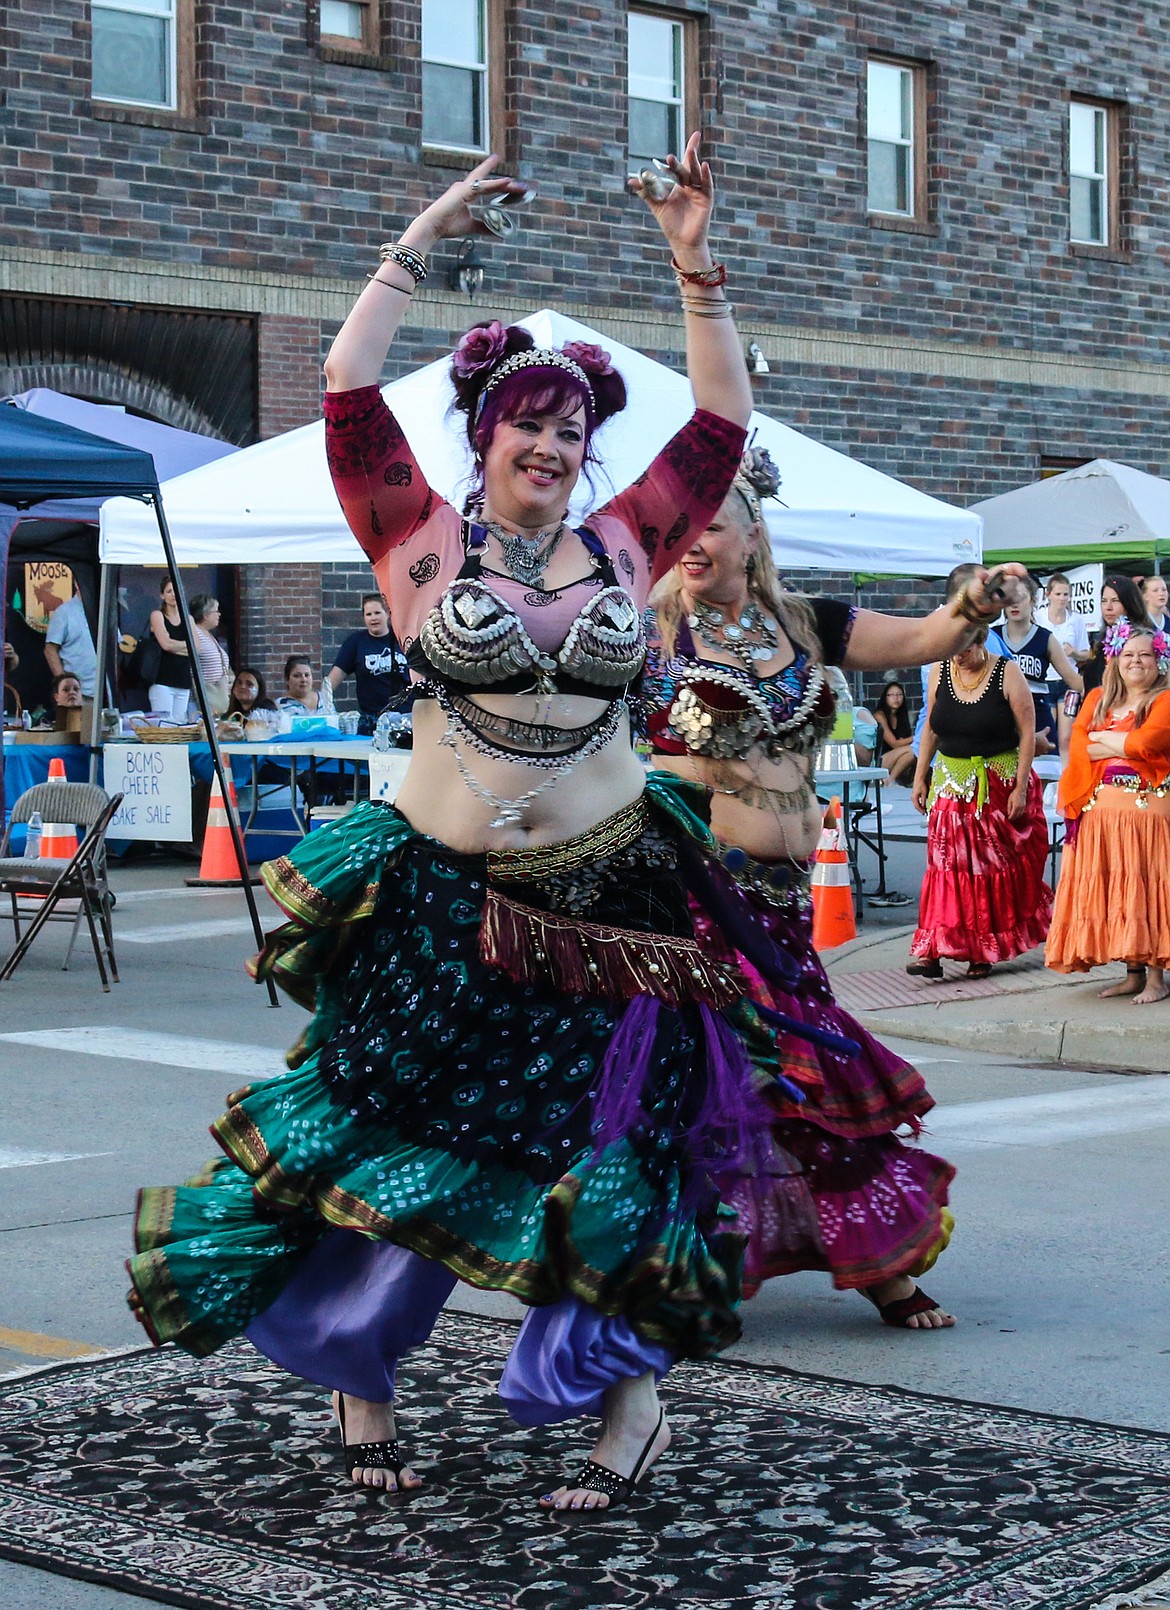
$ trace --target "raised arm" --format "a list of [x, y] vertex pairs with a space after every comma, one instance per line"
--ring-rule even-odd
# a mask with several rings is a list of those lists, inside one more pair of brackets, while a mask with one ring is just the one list
[[494, 194], [523, 193], [525, 187], [515, 179], [491, 176], [500, 159], [493, 154], [454, 184], [410, 223], [397, 242], [406, 261], [415, 260], [415, 272], [391, 258], [380, 263], [334, 340], [324, 366], [328, 392], [346, 391], [378, 384], [389, 348], [400, 326], [416, 286], [419, 266], [425, 278], [426, 256], [440, 240], [490, 232], [469, 210], [472, 200]]
[[683, 303], [688, 373], [697, 406], [745, 427], [752, 410], [752, 399], [742, 347], [707, 239], [715, 192], [708, 163], [699, 158], [700, 134], [692, 134], [681, 159], [672, 155], [665, 159], [676, 182], [660, 199], [637, 177], [629, 178], [629, 189], [642, 196], [662, 229], [671, 250]]
[[[973, 641], [976, 629], [997, 615], [1001, 604], [984, 599], [983, 584], [990, 574], [982, 568], [966, 583], [962, 593], [950, 605], [918, 618], [897, 617], [863, 609], [858, 610], [844, 660], [845, 668], [857, 670], [888, 670], [939, 662], [959, 653]], [[1027, 575], [1022, 565], [1010, 564], [1001, 568], [1010, 576], [1021, 580]]]

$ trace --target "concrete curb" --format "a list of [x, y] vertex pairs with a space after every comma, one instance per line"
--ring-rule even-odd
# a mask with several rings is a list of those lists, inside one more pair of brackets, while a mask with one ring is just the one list
[[[1094, 1068], [1122, 1074], [1165, 1074], [1170, 1071], [1170, 1022], [1096, 1024], [1058, 1017], [1034, 1022], [955, 1018], [953, 1004], [935, 1006], [857, 1013], [858, 1020], [875, 1035], [904, 1038], [1006, 1055], [1019, 1061], [1055, 1063], [1078, 1068]], [[985, 1010], [992, 1002], [980, 1002]]]

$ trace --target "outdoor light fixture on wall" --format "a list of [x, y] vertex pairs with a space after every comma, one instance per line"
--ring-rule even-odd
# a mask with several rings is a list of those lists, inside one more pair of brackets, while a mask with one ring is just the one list
[[451, 290], [464, 292], [470, 300], [474, 298], [482, 288], [486, 264], [478, 253], [476, 241], [469, 237], [462, 242], [455, 261], [448, 271], [448, 284]]
[[770, 366], [761, 347], [756, 341], [752, 340], [748, 344], [746, 350], [746, 361], [749, 374], [754, 377], [767, 375], [771, 373]]

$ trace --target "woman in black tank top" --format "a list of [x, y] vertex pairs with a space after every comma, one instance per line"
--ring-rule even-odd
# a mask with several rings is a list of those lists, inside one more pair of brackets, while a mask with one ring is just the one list
[[1040, 784], [1031, 770], [1036, 737], [1032, 696], [1018, 665], [987, 652], [985, 631], [969, 649], [936, 667], [931, 673], [927, 723], [923, 732], [912, 793], [914, 806], [928, 814], [927, 865], [920, 901], [919, 923], [911, 945], [910, 974], [938, 980], [943, 977], [942, 956], [968, 961], [968, 977], [984, 978], [994, 965], [1043, 943], [1051, 917], [1052, 895], [1043, 877], [1049, 839]]

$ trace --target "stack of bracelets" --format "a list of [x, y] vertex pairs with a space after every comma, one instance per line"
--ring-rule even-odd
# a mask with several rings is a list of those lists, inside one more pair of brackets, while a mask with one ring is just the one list
[[722, 264], [717, 264], [708, 269], [689, 271], [683, 270], [672, 256], [671, 264], [678, 282], [684, 311], [700, 317], [721, 319], [732, 317], [733, 311], [732, 305], [724, 300], [719, 301], [687, 294], [687, 288], [691, 286], [705, 290], [721, 290], [726, 284], [726, 267]]
[[423, 255], [414, 249], [403, 244], [385, 243], [379, 247], [379, 257], [381, 261], [394, 263], [406, 270], [414, 282], [414, 286], [408, 288], [380, 278], [377, 272], [365, 276], [370, 280], [409, 296], [413, 294], [413, 289], [427, 278], [428, 271], [426, 261]]

